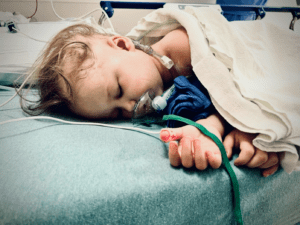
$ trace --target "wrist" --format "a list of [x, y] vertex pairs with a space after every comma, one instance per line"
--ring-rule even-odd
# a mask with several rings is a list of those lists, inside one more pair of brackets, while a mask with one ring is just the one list
[[225, 132], [226, 122], [218, 113], [216, 113], [211, 115], [205, 119], [203, 119], [196, 121], [198, 123], [202, 125], [208, 129], [209, 130], [213, 128], [216, 131], [223, 137]]

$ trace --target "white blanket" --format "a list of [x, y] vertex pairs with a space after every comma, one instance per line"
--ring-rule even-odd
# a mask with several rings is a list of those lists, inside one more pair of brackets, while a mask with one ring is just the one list
[[172, 30], [182, 26], [187, 30], [190, 42], [193, 70], [203, 85], [207, 88], [216, 109], [231, 125], [242, 131], [252, 133], [260, 133], [252, 143], [263, 151], [283, 152], [282, 156], [281, 165], [286, 172], [290, 173], [295, 170], [300, 170], [300, 87], [300, 36], [289, 30], [284, 30], [273, 24], [268, 24], [263, 21], [249, 21], [229, 22], [218, 12], [209, 8], [188, 8], [184, 11], [161, 9], [155, 11], [144, 18], [132, 30], [127, 36], [135, 38], [158, 24], [161, 24], [169, 20], [176, 20], [177, 23], [160, 27], [145, 36], [149, 45]]

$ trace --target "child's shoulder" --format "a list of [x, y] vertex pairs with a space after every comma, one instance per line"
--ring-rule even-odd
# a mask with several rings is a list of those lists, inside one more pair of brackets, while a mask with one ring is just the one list
[[189, 42], [187, 33], [185, 29], [183, 28], [178, 28], [180, 29], [176, 29], [169, 32], [164, 38], [164, 39], [169, 42], [167, 43], [171, 46], [175, 46], [174, 47], [178, 46], [182, 46], [182, 47], [186, 45], [187, 46], [189, 46]]
[[185, 29], [183, 28], [179, 28], [181, 29], [177, 29], [170, 32], [163, 38], [164, 44], [174, 62], [179, 62], [180, 66], [185, 67], [189, 65], [190, 65], [190, 49], [189, 38]]

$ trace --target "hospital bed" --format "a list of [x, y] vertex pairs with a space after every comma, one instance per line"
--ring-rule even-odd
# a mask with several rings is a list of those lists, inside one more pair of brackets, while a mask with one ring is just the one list
[[[210, 169], [199, 171], [195, 169], [173, 168], [168, 162], [168, 146], [159, 140], [158, 131], [165, 125], [153, 124], [135, 126], [129, 121], [106, 122], [107, 125], [120, 125], [126, 129], [98, 126], [94, 124], [79, 124], [83, 120], [67, 115], [50, 115], [53, 117], [75, 123], [66, 123], [56, 120], [50, 120], [45, 117], [33, 120], [13, 121], [19, 118], [28, 118], [20, 108], [18, 96], [0, 109], [0, 224], [169, 224], [235, 224], [232, 187], [230, 179], [224, 167], [216, 170]], [[233, 163], [236, 156], [229, 162], [239, 182], [240, 204], [244, 224], [258, 225], [265, 224], [281, 225], [286, 224], [293, 225], [300, 221], [300, 173], [295, 172], [288, 174], [281, 169], [272, 176], [263, 179], [259, 170], [242, 167], [235, 167]], [[10, 71], [7, 65], [0, 79], [0, 104], [15, 93], [10, 76], [18, 77], [22, 70], [15, 63]], [[281, 11], [292, 13], [297, 17], [299, 12], [299, 8], [265, 8], [261, 10], [257, 7], [253, 7], [254, 12]], [[145, 4], [139, 5], [126, 4], [126, 8], [145, 8]], [[111, 8], [124, 7], [123, 3], [110, 3]], [[59, 30], [70, 24], [69, 22], [60, 22]], [[153, 134], [139, 130], [127, 130], [132, 127], [145, 129]], [[49, 23], [48, 30], [56, 31], [53, 24]], [[23, 57], [35, 57], [35, 54], [23, 54]], [[29, 46], [38, 44], [32, 39]], [[44, 34], [45, 39], [53, 34]], [[164, 6], [160, 3], [155, 8]], [[243, 11], [246, 7], [238, 8]], [[262, 13], [257, 15], [263, 17]], [[13, 41], [14, 36], [10, 35]]]

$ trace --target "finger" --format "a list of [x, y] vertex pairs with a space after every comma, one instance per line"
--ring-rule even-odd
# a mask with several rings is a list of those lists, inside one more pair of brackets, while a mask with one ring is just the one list
[[247, 165], [249, 168], [254, 168], [258, 167], [262, 165], [268, 161], [268, 153], [256, 148], [255, 153], [253, 157]]
[[[200, 145], [201, 151], [204, 151], [205, 158], [207, 162], [212, 168], [216, 169], [220, 167], [222, 162], [222, 158], [221, 153], [218, 147], [214, 141], [211, 138], [204, 136], [200, 139]], [[220, 139], [221, 141], [221, 137], [217, 137]]]
[[224, 145], [227, 156], [230, 159], [232, 157], [232, 153], [234, 146], [234, 133], [232, 132], [228, 134], [225, 138], [223, 144]]
[[181, 165], [181, 160], [178, 150], [178, 146], [177, 142], [173, 141], [171, 143], [170, 141], [169, 148], [169, 159], [172, 166], [177, 167]]
[[181, 127], [180, 128], [168, 129], [162, 129], [160, 133], [160, 139], [165, 142], [168, 142], [177, 140], [182, 138], [183, 136], [183, 131]]
[[222, 162], [222, 159], [220, 151], [216, 152], [217, 151], [207, 151], [205, 152], [207, 160], [210, 166], [214, 169], [216, 169], [220, 167]]
[[248, 163], [251, 160], [255, 153], [255, 149], [253, 145], [247, 141], [241, 141], [240, 148], [240, 153], [238, 157], [234, 162], [235, 165], [238, 166], [244, 165]]
[[260, 166], [258, 167], [264, 169], [271, 167], [275, 165], [279, 162], [279, 157], [277, 153], [273, 152], [267, 152], [268, 156], [268, 160], [263, 164]]
[[266, 177], [267, 177], [274, 174], [278, 169], [279, 167], [279, 163], [278, 163], [273, 166], [264, 170], [262, 173], [263, 176]]
[[207, 168], [208, 164], [205, 153], [206, 152], [201, 149], [201, 141], [199, 139], [195, 139], [193, 142], [194, 150], [194, 159], [196, 168], [200, 170], [205, 170]]
[[183, 166], [187, 168], [191, 168], [194, 164], [194, 162], [192, 152], [192, 138], [188, 137], [184, 137], [180, 140], [179, 147], [180, 149], [181, 147], [181, 162]]

